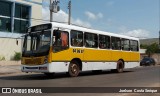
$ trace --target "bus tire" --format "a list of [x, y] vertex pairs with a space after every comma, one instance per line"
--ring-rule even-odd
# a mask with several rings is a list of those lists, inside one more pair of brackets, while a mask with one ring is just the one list
[[122, 73], [124, 68], [124, 64], [122, 60], [119, 60], [117, 63], [117, 67], [116, 72], [118, 73]]
[[77, 77], [79, 75], [80, 69], [79, 64], [75, 61], [71, 61], [70, 63], [68, 72], [70, 77]]

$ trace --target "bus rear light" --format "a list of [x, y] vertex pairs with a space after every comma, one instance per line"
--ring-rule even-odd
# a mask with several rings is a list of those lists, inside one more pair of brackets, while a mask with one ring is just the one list
[[39, 67], [39, 70], [47, 70], [47, 67]]

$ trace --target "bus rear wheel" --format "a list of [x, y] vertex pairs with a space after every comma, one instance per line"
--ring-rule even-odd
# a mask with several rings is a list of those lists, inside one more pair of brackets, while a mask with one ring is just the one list
[[69, 66], [69, 71], [68, 72], [71, 77], [77, 77], [79, 75], [80, 69], [79, 64], [75, 61], [71, 61], [70, 65]]
[[116, 72], [118, 73], [122, 73], [124, 68], [124, 64], [123, 61], [119, 60], [117, 63], [117, 67]]

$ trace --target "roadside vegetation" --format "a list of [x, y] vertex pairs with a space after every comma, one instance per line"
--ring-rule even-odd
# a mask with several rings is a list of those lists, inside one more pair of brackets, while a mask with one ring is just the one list
[[21, 53], [22, 52], [15, 52], [14, 57], [13, 55], [13, 60], [17, 61], [21, 60], [21, 56], [22, 58]]
[[4, 56], [0, 56], [0, 61], [5, 61], [5, 57]]
[[160, 49], [158, 44], [157, 43], [153, 43], [149, 45], [145, 45], [141, 44], [140, 47], [144, 49], [148, 49], [146, 50], [146, 54], [148, 54], [149, 58], [152, 54], [156, 53], [160, 53]]

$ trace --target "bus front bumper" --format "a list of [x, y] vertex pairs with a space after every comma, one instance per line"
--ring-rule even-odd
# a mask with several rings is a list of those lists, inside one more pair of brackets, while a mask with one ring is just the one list
[[36, 72], [49, 73], [50, 72], [49, 69], [49, 64], [45, 64], [41, 65], [35, 65], [31, 66], [27, 65], [21, 65], [21, 71], [24, 72]]

